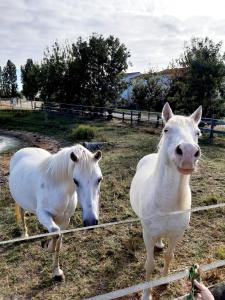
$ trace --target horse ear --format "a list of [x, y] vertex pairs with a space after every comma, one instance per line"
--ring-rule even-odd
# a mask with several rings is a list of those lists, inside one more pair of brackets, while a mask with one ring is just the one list
[[94, 155], [94, 157], [97, 161], [101, 159], [102, 155], [102, 153], [99, 149]]
[[163, 108], [162, 113], [162, 118], [165, 123], [173, 116], [172, 108], [171, 110], [170, 106], [168, 102], [167, 101]]
[[78, 158], [74, 153], [75, 152], [71, 152], [70, 157], [72, 161], [77, 162], [78, 162], [79, 159]]
[[197, 107], [199, 108], [190, 116], [198, 125], [200, 123], [202, 115], [202, 106]]

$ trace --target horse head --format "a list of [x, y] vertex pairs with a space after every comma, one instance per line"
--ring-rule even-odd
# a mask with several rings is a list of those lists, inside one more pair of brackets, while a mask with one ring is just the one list
[[188, 117], [174, 115], [168, 103], [166, 103], [163, 108], [162, 113], [162, 117], [164, 121], [165, 125], [163, 132], [161, 144], [163, 149], [164, 149], [167, 160], [167, 162], [172, 162], [180, 173], [185, 175], [190, 174], [194, 171], [201, 154], [200, 148], [198, 145], [198, 139], [201, 134], [198, 125], [201, 119], [202, 113], [202, 107], [200, 106], [193, 114]]
[[100, 183], [102, 179], [102, 175], [101, 170], [98, 163], [101, 158], [102, 154], [100, 150], [93, 154], [84, 147], [82, 151], [83, 155], [78, 155], [71, 151], [70, 157], [74, 164], [73, 175], [73, 179], [78, 197], [78, 200], [82, 209], [82, 217], [84, 226], [90, 226], [98, 224], [99, 212], [99, 203]]

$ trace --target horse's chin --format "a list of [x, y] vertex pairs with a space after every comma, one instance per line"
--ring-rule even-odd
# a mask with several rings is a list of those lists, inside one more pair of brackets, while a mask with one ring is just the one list
[[189, 175], [196, 169], [193, 168], [189, 169], [177, 167], [178, 172], [182, 174], [183, 175]]

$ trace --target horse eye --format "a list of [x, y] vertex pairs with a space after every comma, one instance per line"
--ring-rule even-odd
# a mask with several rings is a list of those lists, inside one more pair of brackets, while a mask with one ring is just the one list
[[79, 186], [79, 182], [75, 179], [73, 179], [74, 182], [77, 187]]
[[164, 130], [165, 133], [169, 131], [168, 130], [167, 128], [165, 129]]
[[200, 136], [201, 134], [201, 132], [199, 131], [195, 133], [197, 134], [195, 135]]

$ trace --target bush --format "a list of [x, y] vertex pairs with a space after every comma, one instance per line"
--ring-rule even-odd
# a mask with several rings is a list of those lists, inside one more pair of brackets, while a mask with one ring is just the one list
[[72, 128], [72, 133], [70, 135], [70, 139], [76, 141], [89, 141], [95, 137], [96, 133], [96, 128], [88, 125], [79, 125], [77, 128], [73, 129]]

